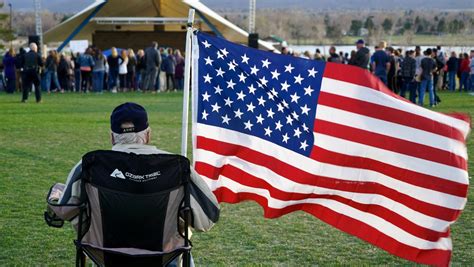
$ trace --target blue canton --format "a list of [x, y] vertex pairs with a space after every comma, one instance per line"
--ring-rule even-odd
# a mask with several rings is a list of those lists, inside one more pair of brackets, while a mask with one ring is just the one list
[[313, 130], [317, 104], [325, 65], [324, 62], [291, 57], [246, 47], [204, 33], [198, 32], [197, 39], [199, 46], [198, 86], [198, 110], [197, 119], [198, 123], [207, 124], [232, 130], [264, 139], [306, 156], [310, 155], [314, 142]]

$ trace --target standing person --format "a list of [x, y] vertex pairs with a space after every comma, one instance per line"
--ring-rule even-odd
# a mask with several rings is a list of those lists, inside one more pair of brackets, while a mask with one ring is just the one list
[[390, 66], [388, 69], [387, 74], [387, 84], [389, 89], [393, 92], [398, 93], [396, 89], [396, 75], [397, 65], [397, 61], [394, 54], [394, 50], [393, 47], [387, 47], [385, 51], [389, 58]]
[[111, 49], [111, 54], [107, 58], [109, 69], [108, 79], [109, 89], [112, 93], [116, 93], [117, 91], [117, 82], [119, 71], [119, 62], [120, 58], [118, 55], [117, 49], [113, 46]]
[[58, 74], [59, 80], [61, 87], [63, 90], [61, 91], [63, 94], [64, 90], [69, 91], [71, 88], [71, 77], [73, 74], [73, 65], [70, 59], [63, 53], [61, 53], [59, 62], [58, 67]]
[[428, 90], [429, 96], [430, 107], [436, 106], [435, 99], [433, 81], [433, 74], [436, 70], [436, 63], [432, 56], [432, 51], [429, 47], [425, 52], [425, 58], [422, 59], [421, 64], [421, 82], [419, 92], [419, 98], [418, 105], [423, 106], [425, 92]]
[[56, 90], [62, 90], [60, 85], [59, 83], [57, 69], [58, 69], [59, 59], [56, 51], [54, 50], [50, 50], [48, 56], [46, 59], [45, 68], [45, 82], [46, 90], [49, 94], [51, 90], [51, 82], [53, 82], [55, 87], [56, 87]]
[[400, 95], [405, 98], [406, 93], [408, 90], [409, 94], [410, 92], [409, 99], [412, 103], [416, 103], [416, 86], [415, 81], [416, 65], [416, 61], [414, 57], [414, 52], [415, 51], [411, 50], [406, 52], [406, 56], [401, 65], [401, 76], [403, 81], [401, 90]]
[[469, 83], [470, 66], [471, 62], [470, 61], [469, 56], [467, 53], [463, 53], [460, 65], [460, 69], [461, 75], [459, 91], [462, 92], [463, 87], [465, 91], [468, 91], [470, 86]]
[[107, 62], [107, 61], [105, 57], [100, 49], [96, 49], [94, 57], [94, 67], [92, 75], [93, 84], [93, 88], [94, 92], [99, 93], [103, 93], [105, 70]]
[[119, 77], [120, 87], [120, 91], [126, 92], [127, 90], [127, 75], [128, 71], [127, 70], [127, 66], [129, 62], [129, 58], [128, 57], [127, 52], [124, 48], [121, 52], [121, 56], [119, 62]]
[[22, 65], [24, 69], [24, 84], [22, 98], [22, 102], [24, 103], [27, 101], [29, 93], [32, 88], [33, 84], [35, 88], [35, 95], [37, 104], [42, 102], [41, 97], [40, 81], [40, 77], [39, 73], [40, 69], [43, 65], [43, 61], [41, 57], [37, 52], [38, 49], [36, 43], [30, 43], [30, 51], [23, 56], [22, 61]]
[[329, 56], [327, 60], [328, 62], [339, 63], [343, 63], [342, 59], [341, 58], [336, 52], [336, 48], [333, 46], [331, 46], [329, 50]]
[[24, 81], [24, 65], [23, 67], [24, 62], [23, 58], [26, 53], [26, 51], [22, 46], [19, 50], [19, 54], [15, 57], [16, 73], [17, 81], [17, 91], [21, 92], [23, 91]]
[[134, 52], [132, 48], [128, 49], [128, 57], [127, 72], [126, 83], [126, 87], [132, 90], [133, 91], [137, 89], [136, 82], [136, 72], [137, 60]]
[[72, 60], [74, 63], [74, 90], [75, 92], [79, 92], [81, 89], [81, 83], [82, 85], [81, 76], [80, 64], [79, 57], [80, 59], [80, 54], [78, 51], [75, 55], [73, 54]]
[[364, 69], [368, 69], [370, 57], [370, 52], [369, 50], [366, 46], [365, 48], [365, 44], [364, 40], [360, 39], [356, 43], [357, 52], [355, 52], [355, 55], [350, 57], [349, 64], [352, 65], [357, 66]]
[[144, 84], [144, 91], [153, 91], [154, 86], [158, 73], [159, 68], [160, 70], [161, 61], [161, 57], [158, 51], [158, 43], [156, 42], [152, 42], [152, 45], [145, 50], [145, 60], [146, 72]]
[[140, 91], [144, 88], [143, 85], [144, 80], [146, 73], [145, 57], [143, 56], [145, 55], [144, 50], [141, 49], [137, 51], [137, 55], [136, 74], [136, 86], [138, 91]]
[[169, 61], [167, 59], [168, 55], [167, 50], [168, 49], [160, 48], [160, 55], [162, 59], [162, 63], [159, 71], [158, 78], [159, 79], [157, 83], [159, 91], [162, 92], [167, 91], [166, 74], [166, 69], [167, 71]]
[[373, 73], [386, 85], [388, 85], [387, 76], [387, 74], [391, 66], [389, 57], [384, 50], [386, 47], [386, 42], [382, 40], [377, 47], [376, 52], [372, 55], [371, 59], [372, 63], [371, 62]]
[[16, 56], [15, 52], [13, 48], [10, 48], [5, 55], [2, 61], [4, 67], [4, 71], [6, 80], [6, 93], [11, 94], [13, 94], [15, 90], [16, 86], [16, 73], [15, 56]]
[[175, 80], [177, 85], [176, 86], [178, 90], [183, 90], [184, 88], [184, 72], [185, 60], [181, 53], [179, 49], [176, 49], [175, 52], [176, 67], [175, 68]]
[[166, 83], [168, 91], [174, 90], [176, 89], [175, 84], [175, 72], [176, 62], [175, 57], [173, 54], [173, 50], [172, 48], [168, 48], [168, 55], [166, 59], [165, 60], [169, 62], [166, 65]]
[[447, 62], [448, 80], [449, 87], [448, 85], [448, 87], [450, 91], [454, 92], [456, 88], [456, 75], [458, 70], [459, 62], [458, 64], [458, 59], [456, 53], [455, 51], [451, 52], [451, 55]]
[[470, 53], [470, 82], [471, 80], [470, 89], [472, 91], [474, 91], [474, 50], [471, 50]]
[[89, 92], [92, 86], [92, 78], [91, 76], [94, 65], [94, 60], [92, 55], [93, 51], [91, 47], [90, 47], [86, 49], [85, 53], [81, 55], [79, 59], [80, 65], [81, 74], [82, 82], [82, 92], [86, 93]]

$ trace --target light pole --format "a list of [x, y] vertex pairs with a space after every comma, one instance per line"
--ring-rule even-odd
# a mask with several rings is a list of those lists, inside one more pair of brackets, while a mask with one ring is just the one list
[[[12, 5], [13, 4], [9, 3], [8, 4], [10, 11], [10, 26], [9, 24], [10, 28], [9, 26], [10, 30], [10, 34], [13, 35], [13, 33], [12, 28]], [[12, 37], [10, 41], [10, 46], [12, 49], [13, 45], [13, 36]]]

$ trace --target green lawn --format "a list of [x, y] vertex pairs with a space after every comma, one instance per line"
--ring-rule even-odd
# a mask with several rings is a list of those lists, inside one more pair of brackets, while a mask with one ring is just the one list
[[[109, 137], [109, 118], [111, 110], [117, 105], [126, 101], [134, 101], [143, 105], [148, 111], [153, 132], [152, 143], [163, 149], [176, 153], [180, 151], [181, 102], [182, 94], [176, 93], [149, 95], [131, 93], [95, 95], [64, 94], [44, 95], [44, 103], [36, 104], [32, 98], [28, 104], [19, 104], [20, 94], [8, 96], [2, 93], [0, 97], [0, 266], [72, 266], [74, 262], [73, 231], [68, 223], [61, 229], [48, 228], [42, 218], [45, 205], [45, 196], [50, 186], [55, 182], [64, 182], [69, 170], [87, 151], [110, 148]], [[208, 233], [196, 233], [193, 237], [194, 245], [193, 254], [198, 265], [282, 265], [286, 266], [331, 265], [412, 265], [407, 261], [397, 258], [356, 238], [329, 227], [314, 217], [302, 212], [297, 212], [273, 220], [263, 219], [262, 209], [252, 201], [233, 205], [223, 204], [219, 223]], [[454, 251], [452, 262], [454, 266], [472, 266], [474, 262], [474, 193], [471, 186], [468, 203], [458, 222], [452, 228]], [[474, 116], [474, 95], [439, 93], [443, 101], [437, 110], [445, 112], [466, 112]], [[473, 174], [474, 139], [471, 134], [468, 141], [470, 158], [469, 169]]]

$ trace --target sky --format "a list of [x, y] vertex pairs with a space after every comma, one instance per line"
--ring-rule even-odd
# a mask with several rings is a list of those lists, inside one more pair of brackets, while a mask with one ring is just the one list
[[[257, 8], [302, 8], [329, 9], [329, 10], [338, 8], [351, 9], [371, 8], [376, 9], [418, 9], [422, 8], [439, 9], [454, 9], [461, 10], [470, 9], [474, 10], [474, 0], [382, 0], [290, 0], [257, 0]], [[70, 13], [79, 11], [89, 5], [94, 0], [42, 0], [42, 7], [55, 12], [66, 12]], [[200, 0], [211, 8], [220, 9], [226, 8], [239, 9], [247, 8], [249, 0]], [[33, 0], [3, 0], [4, 4], [12, 3], [14, 9], [27, 10], [33, 10]], [[144, 0], [133, 0], [136, 1], [146, 1]]]

